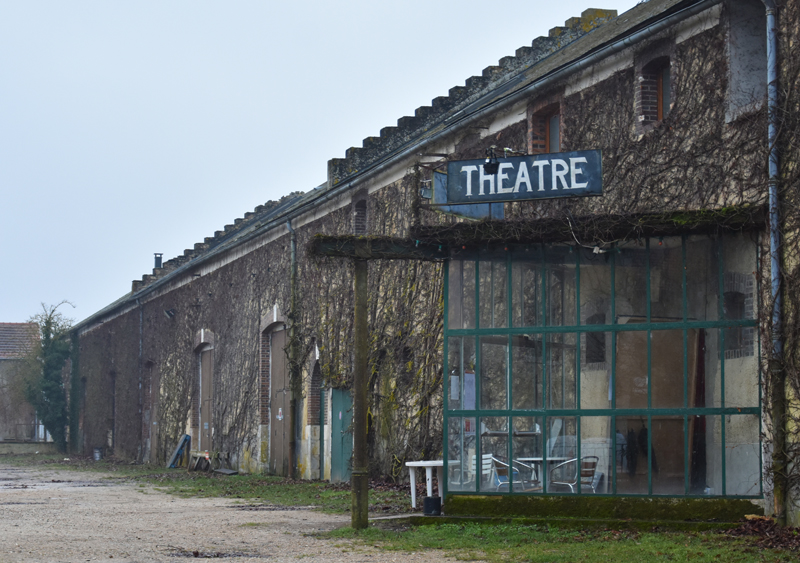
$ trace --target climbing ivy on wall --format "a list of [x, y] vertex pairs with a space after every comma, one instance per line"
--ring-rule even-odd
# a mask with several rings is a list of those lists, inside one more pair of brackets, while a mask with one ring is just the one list
[[[674, 105], [664, 121], [644, 131], [637, 123], [634, 108], [634, 70], [622, 70], [586, 89], [564, 96], [562, 106], [563, 150], [602, 149], [605, 195], [600, 198], [547, 200], [505, 204], [506, 225], [516, 226], [521, 237], [550, 236], [561, 242], [575, 242], [570, 226], [583, 233], [580, 243], [607, 246], [620, 236], [620, 226], [636, 225], [640, 214], [657, 214], [680, 223], [680, 212], [710, 209], [706, 222], [730, 225], [732, 213], [714, 212], [735, 209], [756, 217], [765, 207], [767, 195], [766, 106], [762, 105], [731, 123], [725, 123], [727, 75], [724, 31], [720, 25], [677, 44], [671, 54]], [[152, 361], [160, 373], [158, 452], [163, 460], [188, 425], [193, 399], [198, 394], [193, 336], [201, 327], [215, 332], [214, 449], [237, 456], [258, 448], [260, 319], [278, 304], [283, 312], [289, 312], [289, 238], [286, 234], [203, 276], [143, 304], [142, 353], [139, 357], [138, 320], [115, 319], [81, 337], [81, 371], [93, 376], [98, 386], [86, 398], [106, 410], [105, 374], [113, 369], [124, 376], [133, 394], [143, 361]], [[436, 262], [378, 261], [369, 264], [370, 386], [369, 437], [372, 474], [399, 477], [405, 460], [442, 455], [442, 383], [443, 265]], [[304, 391], [309, 386], [316, 344], [323, 380], [332, 387], [349, 389], [352, 381], [353, 347], [353, 271], [348, 259], [308, 257], [307, 246], [314, 234], [352, 235], [352, 205], [345, 205], [310, 223], [297, 227], [298, 289], [295, 335]], [[794, 398], [800, 397], [800, 263], [800, 202], [798, 195], [800, 130], [800, 38], [794, 22], [800, 21], [797, 0], [781, 2], [781, 182], [784, 270], [785, 356], [772, 357], [769, 314], [761, 319], [765, 398], [776, 374], [784, 374]], [[464, 229], [463, 222], [427, 207], [418, 194], [422, 182], [431, 178], [430, 164], [410, 166], [402, 178], [368, 195], [368, 234], [402, 237], [425, 231], [431, 241], [453, 242], [448, 230]], [[519, 122], [486, 136], [487, 122], [466, 130], [448, 142], [456, 148], [448, 159], [482, 158], [490, 144], [526, 151], [528, 130], [524, 115]], [[787, 409], [791, 435], [786, 455], [795, 460], [800, 452], [800, 408]], [[459, 234], [462, 245], [484, 243], [493, 226], [485, 222], [469, 236]], [[771, 311], [767, 262], [763, 262], [760, 311]], [[800, 464], [792, 464], [782, 476], [796, 492], [800, 486]], [[576, 228], [598, 217], [606, 218], [597, 230]], [[126, 345], [111, 346], [111, 333], [126, 334]], [[780, 369], [766, 370], [769, 358]], [[765, 433], [772, 434], [774, 421], [769, 421]], [[175, 310], [174, 317], [165, 318], [164, 310]]]

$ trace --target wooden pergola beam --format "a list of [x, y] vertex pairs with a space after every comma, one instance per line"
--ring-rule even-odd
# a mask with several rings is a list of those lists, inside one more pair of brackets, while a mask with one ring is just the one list
[[434, 244], [416, 240], [387, 237], [348, 235], [335, 236], [318, 234], [310, 242], [308, 248], [310, 255], [349, 258], [358, 260], [393, 259], [419, 260], [426, 261], [438, 261], [445, 260], [448, 256], [448, 250], [444, 245]]

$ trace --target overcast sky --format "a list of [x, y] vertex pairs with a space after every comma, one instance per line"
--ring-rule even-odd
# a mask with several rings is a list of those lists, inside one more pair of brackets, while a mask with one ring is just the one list
[[587, 0], [482, 2], [457, 0], [255, 2], [163, 1], [112, 2], [0, 0], [0, 322], [23, 322], [40, 310], [40, 303], [73, 302], [63, 312], [78, 322], [131, 290], [131, 281], [152, 270], [154, 251], [169, 260], [262, 203], [296, 190], [307, 191], [325, 182], [327, 161], [378, 132], [476, 74], [589, 7], [629, 10], [637, 0]]

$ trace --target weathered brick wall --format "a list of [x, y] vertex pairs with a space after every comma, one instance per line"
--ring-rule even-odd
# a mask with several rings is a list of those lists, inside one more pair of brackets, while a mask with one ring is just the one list
[[114, 453], [124, 458], [134, 458], [138, 456], [141, 431], [141, 419], [139, 411], [139, 372], [138, 349], [139, 320], [137, 310], [108, 321], [80, 337], [81, 357], [81, 377], [86, 378], [85, 394], [86, 398], [83, 433], [85, 454], [90, 454], [93, 448], [109, 448], [109, 433], [114, 432], [113, 449]]

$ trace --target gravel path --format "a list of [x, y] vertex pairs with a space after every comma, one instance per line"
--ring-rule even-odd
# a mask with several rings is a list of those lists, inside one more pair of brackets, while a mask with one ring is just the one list
[[448, 561], [437, 551], [406, 552], [386, 551], [370, 546], [360, 546], [345, 540], [320, 539], [308, 535], [348, 525], [350, 520], [348, 515], [330, 515], [303, 509], [277, 509], [266, 506], [248, 509], [241, 502], [225, 499], [180, 498], [129, 482], [104, 479], [109, 475], [81, 472], [44, 470], [0, 465], [0, 562], [168, 562], [175, 563], [199, 557], [241, 563], [252, 561], [280, 562], [307, 559], [316, 562], [389, 562]]

